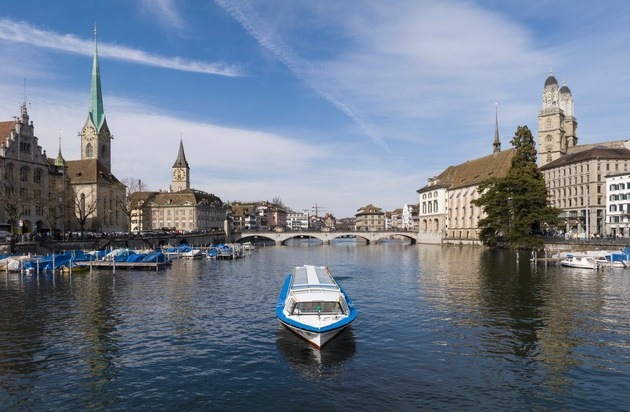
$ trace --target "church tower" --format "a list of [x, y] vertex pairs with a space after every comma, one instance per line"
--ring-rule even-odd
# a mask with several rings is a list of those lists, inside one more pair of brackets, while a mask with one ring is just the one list
[[95, 44], [91, 84], [90, 98], [88, 110], [88, 116], [80, 134], [81, 138], [81, 159], [96, 159], [109, 170], [111, 170], [111, 139], [113, 138], [107, 125], [104, 111], [101, 86], [96, 33], [96, 28], [94, 31], [94, 40]]
[[574, 116], [574, 104], [570, 89], [565, 84], [560, 88], [556, 79], [551, 73], [545, 82], [542, 97], [542, 108], [539, 113], [538, 118], [538, 166], [540, 167], [557, 159], [566, 154], [568, 149], [577, 145], [577, 122]]
[[182, 190], [190, 188], [190, 169], [184, 153], [183, 141], [180, 140], [179, 150], [177, 158], [172, 168], [173, 169], [172, 180], [172, 189], [174, 192], [178, 192]]
[[501, 151], [501, 145], [499, 137], [498, 122], [498, 103], [496, 103], [495, 106], [495, 136], [493, 144], [493, 153], [497, 153]]

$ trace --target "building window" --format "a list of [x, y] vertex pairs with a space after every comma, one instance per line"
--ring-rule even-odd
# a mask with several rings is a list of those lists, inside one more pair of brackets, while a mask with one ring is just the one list
[[26, 182], [28, 181], [28, 177], [29, 171], [28, 167], [24, 166], [20, 168], [20, 182]]
[[40, 170], [39, 168], [34, 171], [34, 183], [39, 184], [41, 183], [41, 179], [42, 173], [41, 168]]

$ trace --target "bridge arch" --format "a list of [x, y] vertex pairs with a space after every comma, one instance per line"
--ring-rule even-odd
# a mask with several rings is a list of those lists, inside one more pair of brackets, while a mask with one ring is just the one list
[[365, 240], [367, 244], [378, 242], [391, 237], [394, 235], [405, 238], [413, 244], [417, 243], [417, 232], [395, 231], [360, 231], [356, 232], [344, 231], [333, 231], [329, 232], [313, 231], [300, 231], [298, 232], [245, 232], [233, 234], [233, 241], [241, 243], [248, 241], [255, 241], [255, 239], [264, 239], [274, 241], [276, 245], [286, 245], [286, 242], [291, 239], [308, 238], [318, 239], [324, 244], [329, 244], [335, 239], [352, 237], [353, 238], [359, 238]]

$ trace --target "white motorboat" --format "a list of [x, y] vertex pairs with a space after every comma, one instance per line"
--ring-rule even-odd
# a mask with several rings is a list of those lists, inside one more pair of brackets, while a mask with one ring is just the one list
[[566, 258], [560, 261], [561, 266], [580, 268], [593, 269], [597, 269], [597, 265], [596, 258], [592, 256], [568, 254]]
[[197, 259], [202, 257], [203, 256], [203, 252], [199, 249], [191, 248], [191, 249], [181, 253], [181, 257], [188, 258]]
[[280, 322], [301, 337], [317, 348], [321, 347], [355, 320], [357, 315], [356, 309], [342, 287], [335, 281], [327, 267], [321, 266], [305, 265], [294, 268], [292, 273], [286, 278], [280, 293], [276, 308], [276, 314]]

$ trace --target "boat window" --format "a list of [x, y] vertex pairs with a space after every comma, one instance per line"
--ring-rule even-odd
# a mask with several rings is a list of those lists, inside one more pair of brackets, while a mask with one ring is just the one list
[[343, 312], [339, 303], [340, 302], [330, 302], [316, 301], [314, 302], [300, 302], [296, 304], [294, 308], [292, 313], [303, 314], [342, 314]]

